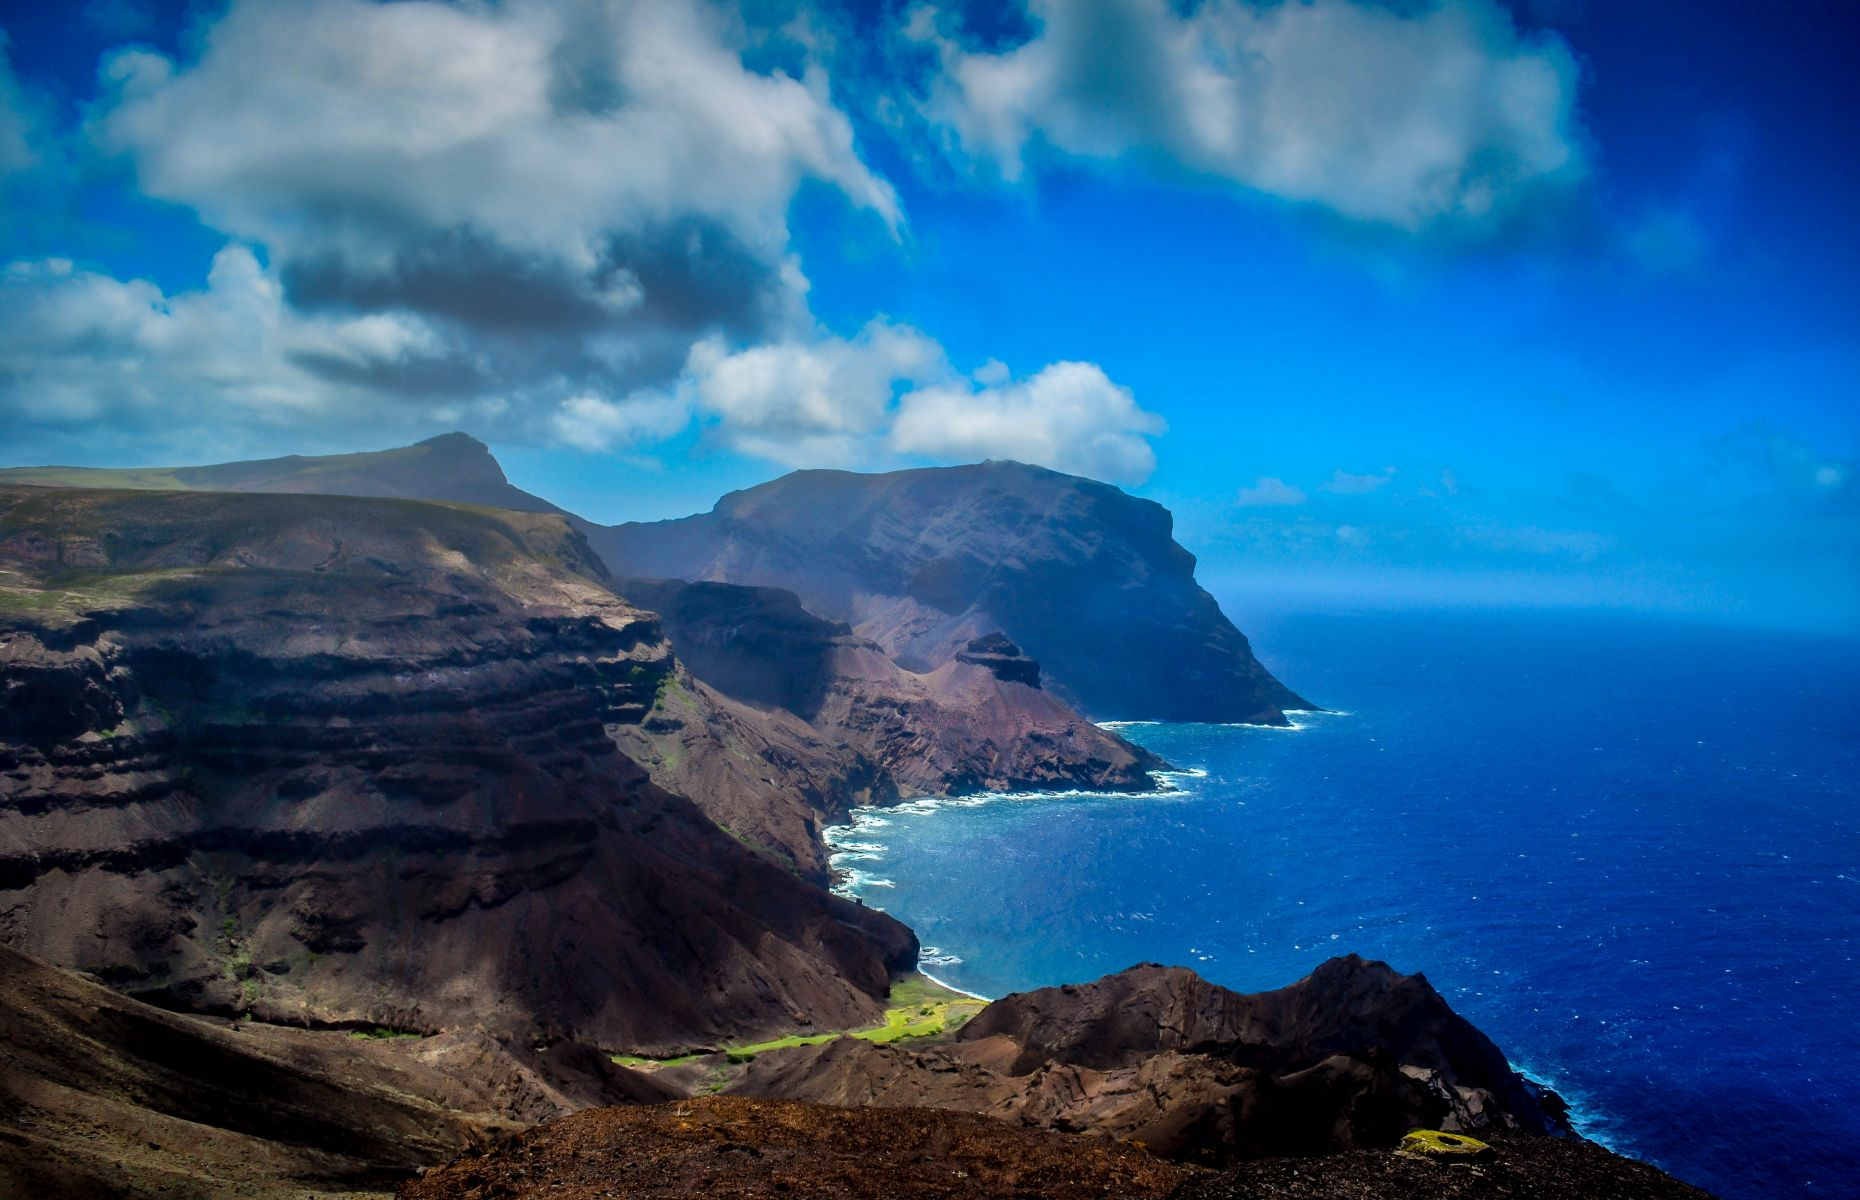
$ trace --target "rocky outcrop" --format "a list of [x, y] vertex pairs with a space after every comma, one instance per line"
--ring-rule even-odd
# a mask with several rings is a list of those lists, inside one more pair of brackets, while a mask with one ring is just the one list
[[1270, 675], [1214, 601], [1194, 580], [1195, 557], [1174, 541], [1168, 510], [1104, 484], [1008, 461], [868, 475], [836, 471], [804, 471], [722, 498], [711, 512], [679, 520], [588, 529], [591, 543], [618, 574], [720, 581], [790, 589], [811, 612], [845, 622], [908, 668], [928, 671], [951, 661], [974, 639], [999, 631], [1043, 665], [1048, 687], [1096, 718], [1284, 723], [1284, 710], [1311, 707]]
[[661, 580], [622, 580], [617, 586], [630, 600], [656, 610], [686, 673], [676, 674], [659, 692], [652, 713], [620, 734], [621, 745], [664, 786], [697, 799], [707, 813], [734, 834], [816, 881], [828, 878], [821, 826], [842, 819], [852, 806], [918, 796], [1048, 788], [1149, 790], [1162, 760], [1087, 720], [1062, 701], [1038, 688], [1039, 667], [1002, 638], [977, 642], [982, 649], [930, 673], [909, 672], [843, 624], [814, 617], [786, 590]]
[[1002, 681], [1021, 683], [1033, 688], [1040, 688], [1040, 671], [1038, 662], [1023, 653], [1020, 648], [1002, 634], [997, 632], [970, 641], [955, 657], [956, 661], [984, 667]]
[[919, 1049], [849, 1039], [760, 1055], [731, 1090], [745, 1094], [836, 1104], [945, 1107], [989, 1114], [1044, 1128], [1096, 1132], [1139, 1141], [1161, 1154], [1215, 1164], [1264, 1155], [1319, 1154], [1366, 1146], [1392, 1147], [1412, 1128], [1567, 1134], [1560, 1101], [1519, 1077], [1491, 1041], [1454, 1012], [1426, 981], [1353, 956], [1330, 960], [1300, 982], [1276, 991], [1243, 996], [1211, 984], [1186, 969], [1142, 965], [1089, 984], [1016, 994], [994, 1002], [964, 1026], [951, 1045]]
[[874, 1019], [892, 972], [914, 963], [915, 939], [890, 918], [830, 896], [740, 845], [617, 750], [613, 734], [645, 720], [676, 664], [654, 618], [614, 597], [584, 542], [559, 517], [354, 499], [0, 488], [0, 940], [169, 1007], [309, 1025], [379, 1025], [422, 1031], [465, 1026], [651, 1050], [815, 1022], [833, 1028]]
[[654, 1080], [613, 1065], [590, 1047], [561, 1043], [538, 1053], [525, 1039], [499, 1041], [479, 1030], [423, 1038], [384, 1037], [199, 1019], [136, 1003], [80, 977], [0, 946], [0, 1194], [25, 1197], [302, 1196], [310, 1192], [386, 1189], [418, 1170], [531, 1124], [597, 1105], [662, 1101], [671, 1097]]

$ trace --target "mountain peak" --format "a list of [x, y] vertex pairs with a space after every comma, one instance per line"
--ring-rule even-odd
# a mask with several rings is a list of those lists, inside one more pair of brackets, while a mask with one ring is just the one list
[[490, 456], [489, 445], [462, 431], [453, 431], [420, 441], [414, 445], [454, 453]]

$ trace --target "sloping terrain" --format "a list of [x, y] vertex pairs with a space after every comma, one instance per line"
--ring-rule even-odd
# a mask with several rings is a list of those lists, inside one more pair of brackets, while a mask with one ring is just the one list
[[122, 997], [79, 977], [0, 946], [0, 1194], [22, 1197], [303, 1196], [306, 1191], [386, 1191], [418, 1169], [522, 1127], [592, 1106], [668, 1099], [653, 1080], [615, 1067], [585, 1048], [560, 1045], [543, 1054], [478, 1033], [452, 1033], [425, 1039], [387, 1038], [208, 1020], [165, 1012]]
[[1210, 984], [1186, 969], [1142, 965], [1091, 983], [1012, 995], [991, 1003], [942, 1046], [878, 1045], [851, 1039], [761, 1054], [729, 1087], [735, 1093], [829, 1104], [946, 1108], [978, 1112], [1046, 1128], [1103, 1133], [1140, 1142], [1162, 1155], [1213, 1165], [1263, 1155], [1316, 1154], [1369, 1146], [1393, 1147], [1409, 1129], [1513, 1130], [1537, 1134], [1567, 1133], [1561, 1102], [1520, 1078], [1493, 1044], [1451, 1009], [1424, 979], [1351, 956], [1328, 961], [1306, 978], [1280, 990], [1245, 996]]
[[953, 659], [973, 639], [1000, 631], [1043, 665], [1051, 689], [1093, 717], [1284, 723], [1284, 710], [1311, 707], [1269, 674], [1216, 603], [1194, 580], [1195, 557], [1174, 541], [1168, 510], [1104, 484], [1008, 461], [866, 475], [837, 471], [801, 471], [721, 499], [711, 512], [678, 520], [587, 529], [591, 544], [617, 574], [728, 582], [791, 589], [811, 612], [844, 622], [908, 668], [928, 671]]
[[594, 1200], [609, 1197], [817, 1198], [821, 1200], [922, 1200], [1013, 1196], [1041, 1200], [1161, 1200], [1184, 1178], [1185, 1172], [1138, 1149], [1101, 1140], [1023, 1129], [973, 1115], [929, 1110], [864, 1110], [714, 1096], [666, 1105], [594, 1110], [541, 1126], [484, 1154], [469, 1155], [403, 1186], [400, 1200], [458, 1200], [494, 1196]]
[[486, 445], [463, 433], [453, 433], [385, 451], [319, 456], [290, 455], [280, 458], [188, 467], [117, 469], [98, 468], [42, 467], [0, 469], [0, 484], [127, 489], [218, 491], [334, 495], [435, 500], [533, 512], [563, 512], [553, 504], [510, 485]]
[[610, 731], [642, 720], [675, 664], [655, 619], [614, 597], [583, 540], [559, 517], [398, 501], [0, 487], [0, 940], [169, 1007], [315, 1025], [368, 1024], [423, 1031], [462, 1026], [567, 1035], [615, 1048], [655, 1049], [814, 1024], [833, 1029], [876, 1020], [892, 974], [915, 964], [915, 939], [891, 918], [830, 896], [740, 845], [616, 750]]

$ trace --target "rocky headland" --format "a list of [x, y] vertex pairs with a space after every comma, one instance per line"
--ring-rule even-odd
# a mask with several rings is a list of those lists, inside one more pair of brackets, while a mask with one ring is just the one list
[[711, 512], [677, 520], [588, 529], [589, 541], [617, 573], [784, 587], [813, 613], [844, 622], [908, 668], [927, 671], [955, 659], [976, 639], [1000, 632], [1042, 665], [1047, 687], [1094, 718], [1285, 723], [1284, 710], [1313, 707], [1274, 678], [1194, 576], [1195, 557], [1173, 539], [1173, 519], [1165, 508], [1105, 484], [1017, 463], [993, 462], [968, 466], [867, 474], [804, 470], [722, 498]]

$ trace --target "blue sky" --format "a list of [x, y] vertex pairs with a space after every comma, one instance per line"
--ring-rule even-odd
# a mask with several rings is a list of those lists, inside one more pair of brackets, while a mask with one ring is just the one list
[[0, 74], [0, 462], [139, 464], [375, 448], [461, 427], [491, 442], [515, 481], [600, 520], [677, 515], [794, 466], [885, 467], [1012, 456], [1104, 478], [1170, 505], [1208, 583], [1245, 604], [1488, 603], [1605, 604], [1849, 633], [1860, 631], [1860, 337], [1854, 80], [1842, 59], [1860, 31], [1851, 5], [1329, 0], [893, 5], [516, 0], [486, 6], [322, 0], [193, 5], [103, 1], [4, 10], [7, 69]]

